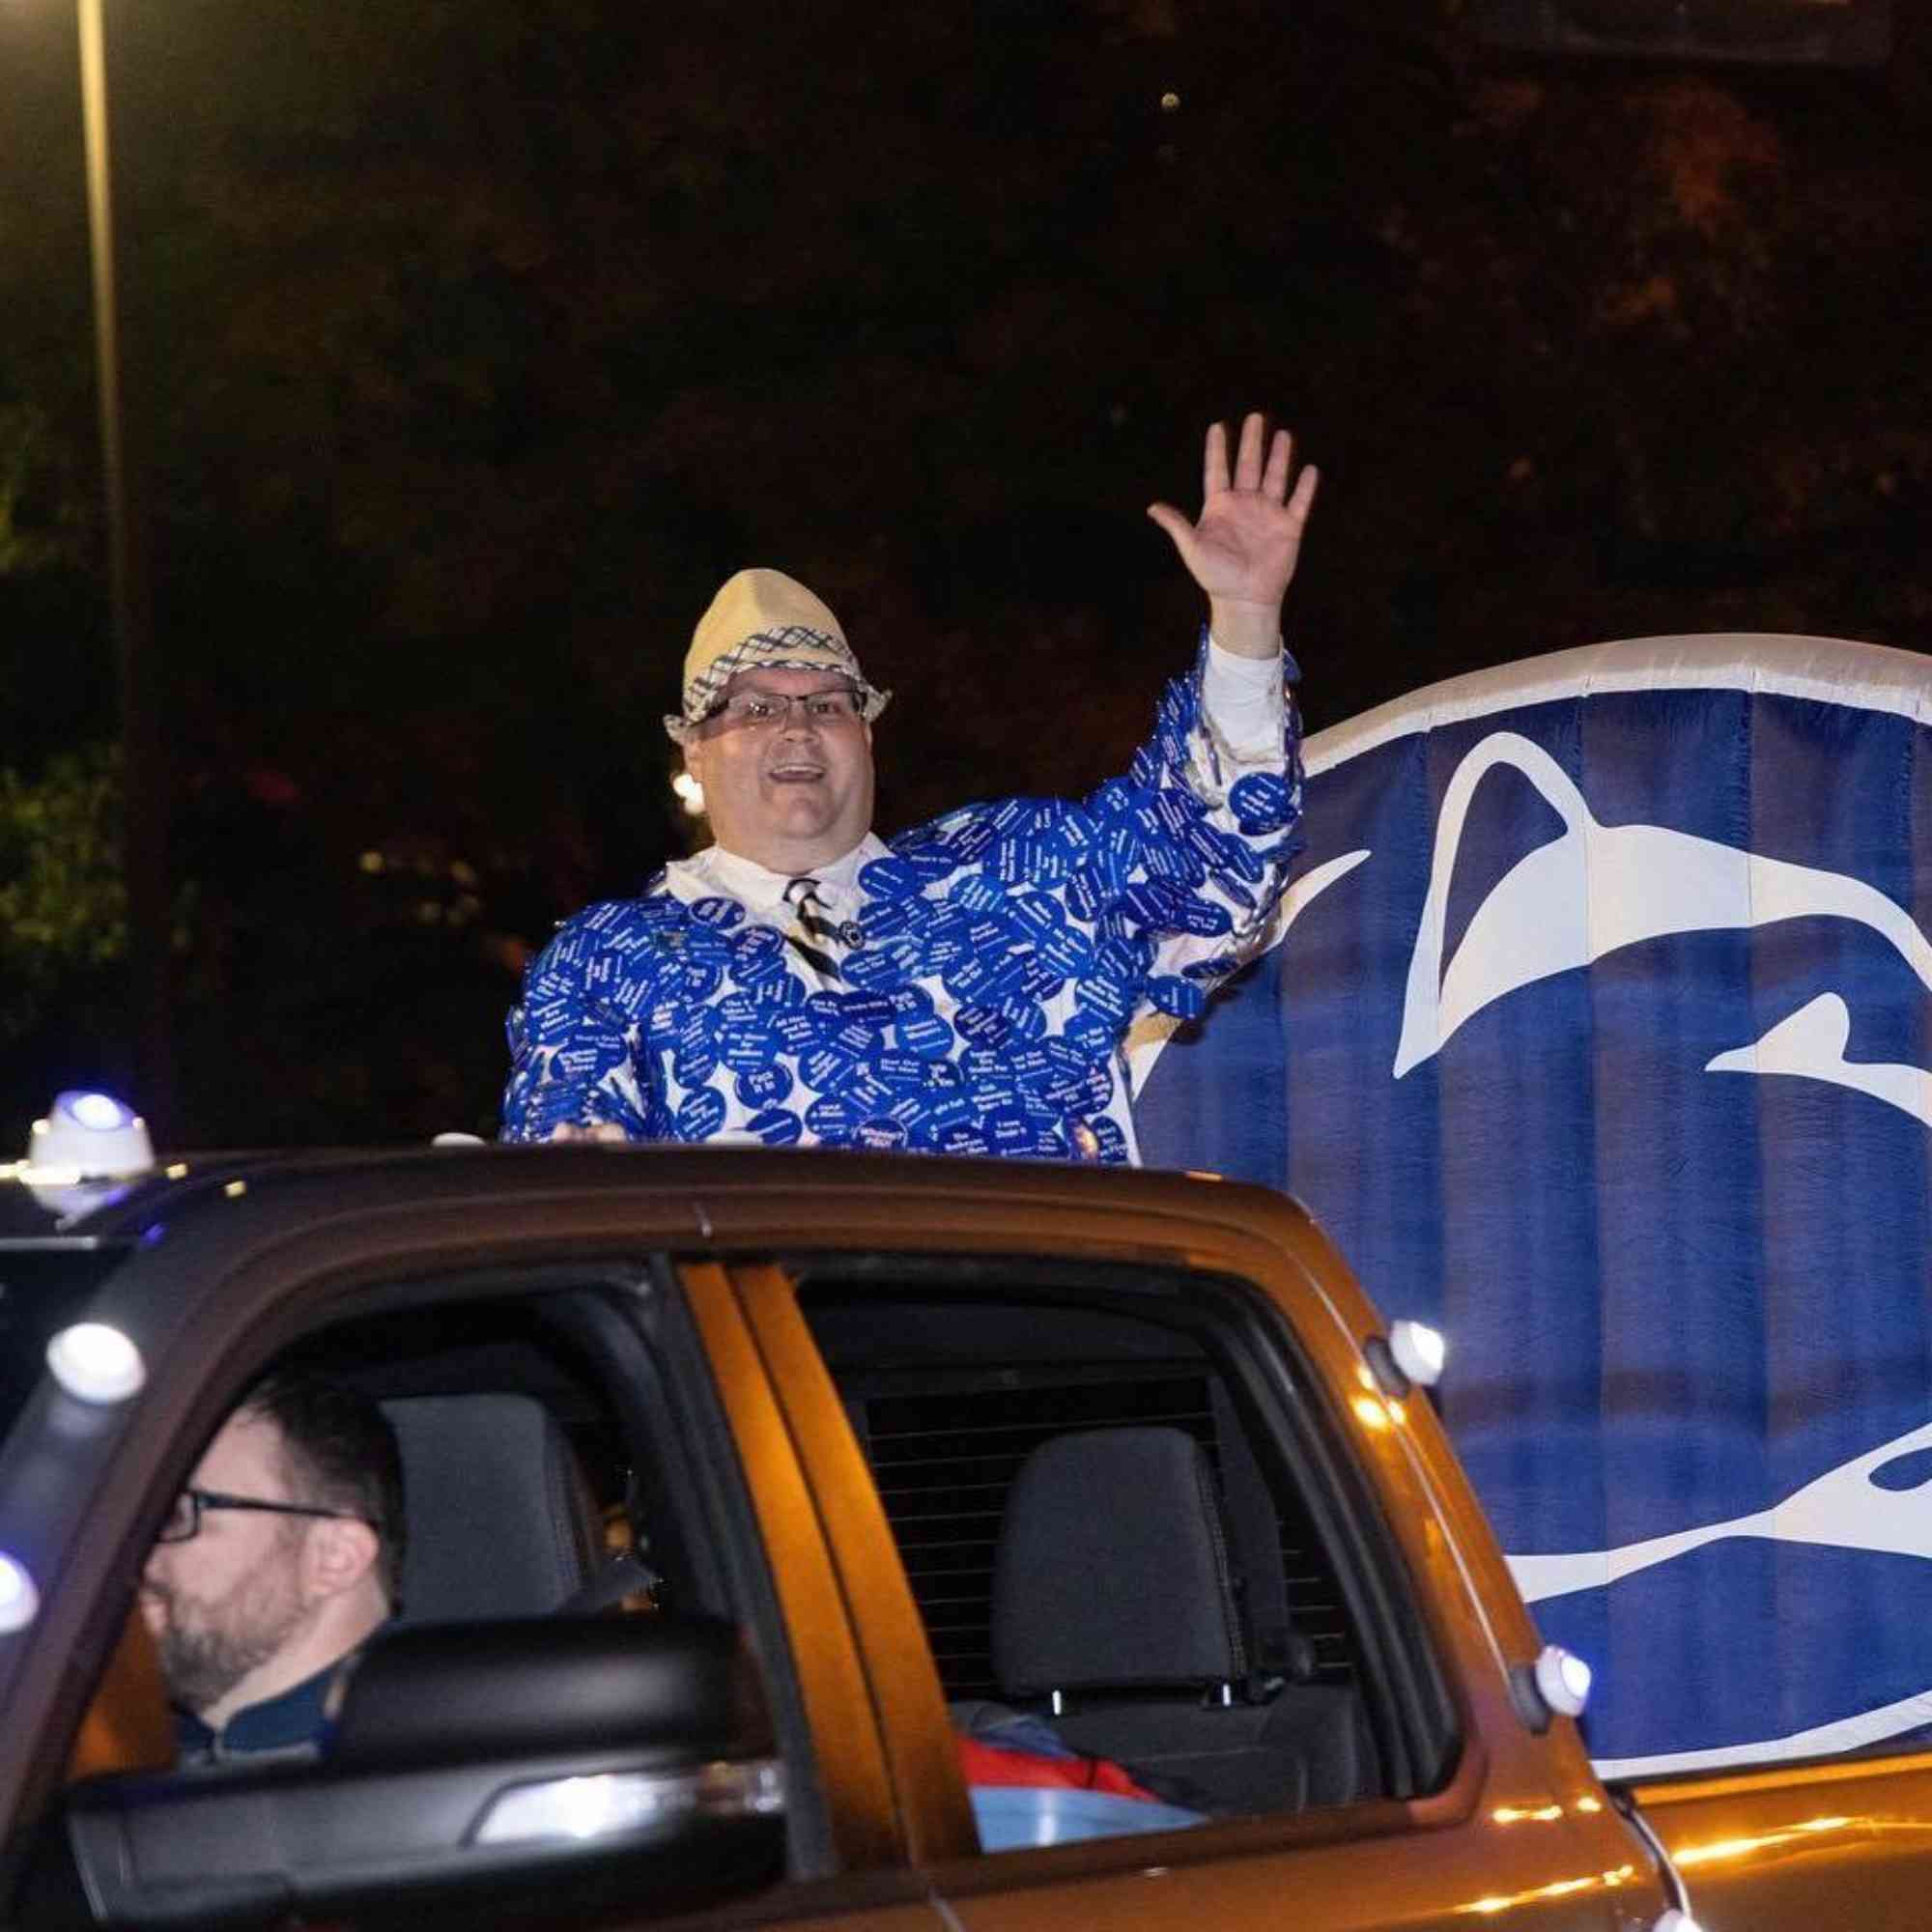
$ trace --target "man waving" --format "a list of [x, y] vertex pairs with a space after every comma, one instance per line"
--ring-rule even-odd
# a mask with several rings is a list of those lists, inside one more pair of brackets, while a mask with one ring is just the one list
[[1137, 1019], [1199, 1016], [1212, 988], [1263, 945], [1293, 851], [1302, 792], [1280, 617], [1318, 480], [1312, 467], [1293, 474], [1292, 442], [1247, 416], [1232, 465], [1222, 426], [1207, 433], [1201, 516], [1150, 506], [1209, 604], [1195, 665], [1163, 694], [1154, 732], [1122, 776], [1080, 802], [1020, 798], [969, 806], [887, 842], [872, 832], [874, 725], [891, 696], [868, 683], [837, 617], [805, 586], [775, 570], [744, 570], [725, 582], [699, 623], [685, 660], [681, 711], [665, 722], [704, 793], [716, 843], [659, 873], [637, 898], [594, 905], [566, 923], [531, 967], [508, 1026], [513, 1065], [503, 1103], [506, 1140], [616, 1139], [814, 1144], [1117, 1161], [1136, 1159], [1125, 1054]]

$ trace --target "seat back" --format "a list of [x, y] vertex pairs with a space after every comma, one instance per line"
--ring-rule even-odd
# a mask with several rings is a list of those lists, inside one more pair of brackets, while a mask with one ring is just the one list
[[406, 1624], [542, 1615], [555, 1610], [582, 1588], [600, 1556], [596, 1516], [569, 1439], [549, 1410], [529, 1396], [509, 1392], [387, 1399], [381, 1406], [396, 1432], [403, 1464], [409, 1533], [404, 1564], [401, 1617]]
[[1219, 1812], [1293, 1809], [1365, 1795], [1373, 1755], [1357, 1697], [1347, 1688], [1289, 1684], [1262, 1700], [1252, 1694], [1240, 1598], [1211, 1467], [1195, 1439], [1172, 1428], [1131, 1427], [1064, 1435], [1041, 1445], [1023, 1464], [1009, 1493], [996, 1551], [991, 1620], [994, 1670], [1007, 1696], [1048, 1701], [1059, 1734], [1077, 1749], [1116, 1759], [1182, 1802]]

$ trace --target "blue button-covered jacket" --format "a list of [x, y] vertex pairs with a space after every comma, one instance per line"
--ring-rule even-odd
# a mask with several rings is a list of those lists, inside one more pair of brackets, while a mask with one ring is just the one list
[[1287, 706], [1278, 755], [1236, 758], [1201, 712], [1206, 639], [1192, 672], [1166, 688], [1153, 733], [1128, 770], [1082, 801], [1015, 798], [958, 810], [872, 850], [858, 871], [860, 939], [829, 977], [768, 918], [704, 884], [701, 866], [668, 867], [634, 899], [600, 903], [568, 920], [530, 968], [508, 1025], [512, 1068], [504, 1098], [504, 1139], [543, 1141], [561, 1123], [618, 1122], [631, 1139], [818, 1144], [1124, 1161], [1135, 1158], [1125, 1054], [1130, 1029], [1200, 1016], [1211, 988], [1263, 945], [1296, 849], [1301, 792], [1296, 716]]

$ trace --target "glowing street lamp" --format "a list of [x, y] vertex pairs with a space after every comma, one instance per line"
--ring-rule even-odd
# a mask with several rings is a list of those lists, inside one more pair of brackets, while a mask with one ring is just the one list
[[128, 929], [128, 1009], [136, 1060], [136, 1090], [150, 1118], [165, 1121], [172, 1112], [172, 1073], [168, 1028], [168, 874], [167, 798], [152, 679], [152, 613], [143, 481], [125, 386], [128, 373], [124, 322], [119, 298], [116, 253], [119, 229], [110, 132], [108, 41], [103, 0], [77, 0], [100, 431], [109, 547], [111, 620], [116, 651], [123, 760], [123, 860]]

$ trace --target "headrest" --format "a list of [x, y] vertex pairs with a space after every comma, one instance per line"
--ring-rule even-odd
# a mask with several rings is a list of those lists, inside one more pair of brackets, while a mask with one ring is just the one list
[[1246, 1660], [1212, 1471], [1199, 1444], [1176, 1428], [1135, 1427], [1055, 1436], [1027, 1458], [1009, 1492], [995, 1558], [991, 1632], [995, 1674], [1007, 1693], [1022, 1697], [1058, 1690], [1197, 1687], [1231, 1682], [1245, 1676]]

